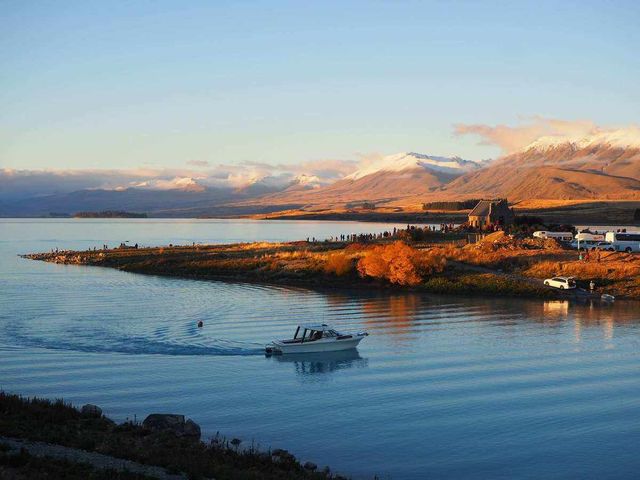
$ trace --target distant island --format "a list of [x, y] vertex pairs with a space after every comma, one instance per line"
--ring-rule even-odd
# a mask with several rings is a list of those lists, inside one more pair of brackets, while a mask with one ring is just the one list
[[138, 213], [122, 211], [113, 211], [110, 210], [106, 211], [93, 212], [91, 211], [83, 212], [78, 212], [73, 215], [74, 218], [147, 218], [147, 213]]

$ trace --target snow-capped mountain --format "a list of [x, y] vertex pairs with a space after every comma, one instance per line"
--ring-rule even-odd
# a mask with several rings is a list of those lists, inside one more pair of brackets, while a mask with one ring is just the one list
[[603, 130], [597, 131], [587, 135], [580, 133], [573, 135], [553, 135], [543, 136], [525, 147], [522, 151], [527, 151], [531, 149], [539, 150], [543, 151], [567, 144], [572, 145], [576, 150], [593, 147], [606, 147], [614, 149], [629, 149], [640, 148], [640, 127], [632, 126], [624, 128]]
[[318, 188], [326, 183], [321, 180], [318, 176], [314, 175], [301, 174], [296, 176], [292, 182], [292, 184], [302, 186], [308, 188]]
[[591, 136], [575, 139], [544, 137], [529, 145], [520, 151], [500, 158], [484, 169], [461, 176], [442, 188], [442, 192], [450, 195], [471, 197], [504, 196], [512, 200], [541, 199], [640, 199], [640, 148], [632, 132], [601, 132]]
[[46, 215], [50, 212], [71, 214], [81, 210], [118, 210], [139, 211], [159, 215], [195, 215], [221, 212], [228, 214], [239, 211], [246, 213], [303, 207], [342, 208], [350, 204], [364, 201], [393, 207], [420, 204], [428, 200], [470, 198], [506, 197], [511, 201], [534, 199], [572, 200], [591, 199], [640, 200], [640, 127], [621, 130], [600, 131], [588, 136], [542, 137], [519, 151], [493, 161], [474, 162], [456, 157], [433, 156], [412, 152], [400, 153], [360, 162], [356, 170], [336, 181], [295, 169], [274, 172], [237, 169], [225, 173], [195, 172], [182, 175], [171, 172], [126, 174], [121, 172], [98, 172], [76, 179], [77, 174], [34, 173], [0, 170], [0, 215]]
[[296, 176], [295, 176], [286, 189], [286, 191], [305, 191], [318, 189], [328, 184], [316, 175], [301, 174]]
[[[197, 179], [190, 177], [176, 177], [170, 180], [160, 179], [154, 179], [136, 183], [130, 187], [145, 189], [158, 190], [175, 190], [190, 191], [194, 192], [203, 191], [206, 189], [202, 179]], [[115, 189], [119, 190], [125, 189], [121, 187]]]
[[413, 152], [404, 152], [386, 156], [370, 162], [344, 178], [355, 180], [373, 174], [380, 172], [399, 172], [407, 170], [420, 169], [431, 170], [452, 175], [459, 175], [481, 168], [479, 163], [455, 157], [432, 156]]
[[411, 197], [415, 198], [429, 193], [468, 172], [479, 170], [483, 164], [454, 157], [433, 156], [411, 152], [405, 152], [387, 156], [370, 161], [363, 162], [356, 171], [329, 185], [320, 185], [312, 189], [290, 188], [255, 201], [258, 202], [316, 204], [343, 204], [361, 201], [395, 201]]

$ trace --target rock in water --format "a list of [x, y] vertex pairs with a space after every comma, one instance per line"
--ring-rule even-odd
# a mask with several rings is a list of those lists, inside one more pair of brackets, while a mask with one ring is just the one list
[[92, 417], [100, 417], [102, 416], [102, 412], [101, 408], [95, 405], [91, 404], [86, 404], [81, 407], [81, 413], [83, 416]]
[[151, 414], [147, 416], [143, 422], [143, 426], [153, 431], [169, 431], [180, 437], [190, 437], [200, 439], [201, 434], [201, 430], [198, 424], [189, 419], [185, 421], [184, 415], [172, 414]]

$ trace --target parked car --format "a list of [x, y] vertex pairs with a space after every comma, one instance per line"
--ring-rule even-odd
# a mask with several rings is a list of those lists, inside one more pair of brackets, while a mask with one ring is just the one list
[[591, 250], [595, 250], [614, 251], [616, 250], [614, 245], [610, 242], [598, 242], [597, 244], [592, 247], [591, 246]]
[[544, 285], [560, 289], [572, 289], [576, 288], [576, 284], [574, 278], [575, 277], [554, 277], [549, 279], [544, 280]]
[[578, 242], [576, 239], [569, 244], [569, 247], [577, 250], [579, 245], [580, 250], [584, 250], [591, 249], [598, 243], [600, 243], [598, 241], [594, 241], [586, 240]]

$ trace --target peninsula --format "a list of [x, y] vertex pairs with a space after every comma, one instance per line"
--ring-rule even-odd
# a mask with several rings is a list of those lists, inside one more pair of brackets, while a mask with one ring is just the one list
[[[554, 240], [533, 238], [522, 235], [508, 235], [500, 230], [473, 243], [467, 243], [466, 235], [457, 231], [441, 232], [412, 227], [406, 230], [376, 235], [342, 236], [338, 239], [276, 243], [263, 242], [216, 245], [161, 246], [148, 248], [124, 248], [78, 251], [57, 251], [28, 254], [24, 258], [55, 263], [107, 267], [130, 272], [208, 280], [222, 280], [303, 286], [315, 288], [359, 288], [402, 289], [438, 293], [525, 296], [543, 298], [565, 298], [569, 297], [598, 298], [603, 292], [623, 298], [640, 300], [640, 256], [621, 252], [603, 252], [591, 260], [581, 260], [576, 251], [566, 249]], [[558, 275], [576, 276], [578, 291], [564, 292], [544, 286], [543, 279]], [[590, 282], [595, 282], [594, 293], [587, 292]]]
[[90, 211], [78, 212], [73, 215], [74, 218], [147, 218], [147, 213], [138, 213], [123, 211], [119, 211], [107, 210], [105, 211]]

